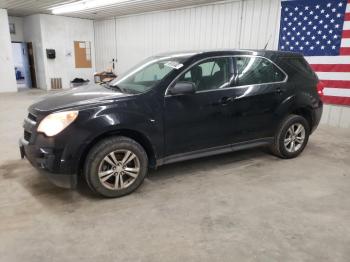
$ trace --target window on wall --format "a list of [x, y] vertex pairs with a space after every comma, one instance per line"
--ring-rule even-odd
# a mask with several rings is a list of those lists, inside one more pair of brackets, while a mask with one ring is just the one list
[[277, 82], [284, 81], [285, 77], [284, 73], [273, 64], [273, 63], [266, 59], [261, 57], [235, 57], [235, 59], [237, 74], [235, 80], [235, 85], [237, 86], [258, 84], [267, 83]]
[[207, 60], [195, 65], [189, 69], [186, 73], [182, 75], [178, 81], [189, 81], [193, 82], [196, 86], [197, 91], [201, 91], [218, 89], [227, 87], [229, 84], [229, 79], [231, 74], [229, 72], [229, 64], [230, 58], [215, 58]]

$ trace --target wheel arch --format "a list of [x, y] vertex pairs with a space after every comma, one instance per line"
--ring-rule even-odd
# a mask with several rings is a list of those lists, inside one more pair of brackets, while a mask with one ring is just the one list
[[304, 117], [306, 120], [308, 122], [310, 131], [311, 131], [313, 126], [313, 122], [312, 109], [306, 106], [302, 107], [302, 106], [294, 109], [291, 113], [297, 115]]
[[137, 131], [130, 129], [117, 129], [119, 130], [114, 130], [108, 131], [99, 135], [92, 140], [87, 146], [85, 146], [80, 155], [80, 157], [78, 161], [78, 171], [81, 172], [83, 166], [87, 156], [89, 152], [92, 148], [95, 145], [99, 142], [109, 137], [118, 136], [122, 136], [127, 137], [134, 140], [140, 144], [144, 149], [145, 150], [148, 157], [149, 165], [152, 168], [156, 167], [156, 152], [147, 136], [138, 131]]
[[291, 114], [293, 114], [298, 115], [304, 117], [307, 121], [309, 125], [310, 131], [313, 129], [314, 123], [314, 119], [312, 105], [311, 98], [305, 94], [297, 94], [299, 95], [294, 95], [289, 97], [282, 102], [277, 111], [280, 116], [281, 121], [287, 116]]

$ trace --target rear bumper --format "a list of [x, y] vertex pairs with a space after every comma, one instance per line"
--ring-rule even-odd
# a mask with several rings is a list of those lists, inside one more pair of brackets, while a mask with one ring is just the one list
[[77, 182], [77, 174], [69, 172], [65, 166], [67, 166], [61, 158], [61, 152], [55, 152], [53, 149], [42, 147], [36, 144], [30, 144], [22, 138], [21, 138], [19, 142], [19, 146], [20, 152], [22, 158], [27, 158], [32, 165], [51, 182], [57, 186], [64, 188], [71, 189], [76, 188]]

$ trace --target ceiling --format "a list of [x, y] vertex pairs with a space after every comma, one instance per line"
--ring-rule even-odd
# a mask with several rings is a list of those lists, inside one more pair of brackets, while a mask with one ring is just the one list
[[[101, 19], [116, 16], [120, 16], [141, 13], [164, 10], [209, 3], [218, 1], [208, 0], [129, 0], [122, 2], [113, 4], [97, 8], [71, 13], [63, 14], [66, 16], [83, 18], [94, 19]], [[77, 0], [0, 0], [0, 8], [7, 9], [10, 16], [24, 16], [41, 13], [47, 14], [51, 14], [50, 8], [66, 3], [70, 3], [77, 2]]]

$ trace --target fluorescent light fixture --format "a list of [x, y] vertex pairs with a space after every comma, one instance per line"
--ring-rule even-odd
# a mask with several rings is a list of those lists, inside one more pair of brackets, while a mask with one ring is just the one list
[[51, 8], [49, 9], [51, 10], [53, 14], [57, 14], [72, 13], [91, 9], [114, 4], [129, 1], [127, 0], [81, 0], [76, 2], [65, 4]]

